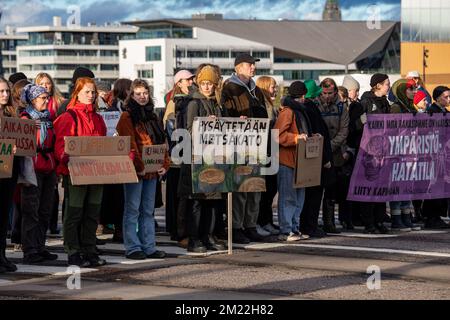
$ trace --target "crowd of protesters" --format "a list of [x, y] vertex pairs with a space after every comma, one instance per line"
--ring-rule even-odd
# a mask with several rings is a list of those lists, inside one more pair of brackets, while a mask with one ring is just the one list
[[[418, 72], [410, 72], [407, 77], [391, 84], [388, 75], [376, 73], [370, 79], [371, 90], [360, 94], [360, 83], [347, 74], [341, 86], [329, 77], [318, 84], [314, 80], [294, 81], [285, 92], [273, 78], [266, 76], [254, 80], [258, 59], [243, 53], [235, 59], [235, 73], [224, 82], [218, 65], [200, 64], [195, 74], [183, 69], [175, 73], [173, 89], [165, 96], [166, 108], [164, 114], [156, 114], [150, 85], [144, 80], [117, 79], [112, 88], [98, 80], [90, 70], [79, 67], [74, 72], [68, 100], [61, 95], [50, 75], [41, 72], [31, 83], [23, 73], [14, 74], [7, 80], [0, 78], [0, 116], [36, 120], [37, 155], [31, 158], [15, 156], [12, 178], [0, 179], [0, 273], [16, 271], [17, 267], [6, 258], [8, 229], [13, 244], [22, 247], [24, 264], [37, 264], [58, 259], [45, 245], [47, 233], [58, 233], [58, 205], [63, 200], [62, 232], [69, 265], [96, 267], [108, 263], [100, 256], [98, 233], [114, 232], [113, 241], [124, 243], [126, 258], [131, 259], [164, 258], [166, 253], [156, 249], [155, 207], [161, 207], [161, 180], [165, 181], [166, 230], [174, 241], [189, 252], [199, 253], [226, 249], [226, 196], [220, 193], [194, 194], [192, 190], [191, 165], [187, 164], [176, 165], [169, 156], [176, 143], [171, 138], [175, 129], [185, 129], [192, 132], [195, 117], [265, 118], [270, 120], [270, 128], [279, 130], [279, 172], [265, 177], [267, 190], [263, 193], [233, 193], [232, 213], [233, 243], [263, 242], [275, 236], [280, 241], [292, 242], [350, 231], [361, 225], [366, 233], [374, 234], [420, 230], [420, 226], [433, 229], [450, 228], [442, 218], [448, 215], [448, 199], [416, 201], [394, 201], [387, 203], [352, 202], [347, 200], [347, 193], [360, 146], [367, 115], [395, 113], [445, 113], [450, 111], [450, 89], [443, 86], [436, 87], [431, 95], [427, 92]], [[65, 152], [64, 138], [70, 136], [106, 136], [108, 130], [99, 112], [117, 111], [121, 114], [117, 127], [118, 136], [131, 136], [130, 156], [140, 181], [134, 184], [77, 186], [72, 184], [68, 168], [70, 157]], [[301, 141], [319, 135], [325, 138], [320, 186], [294, 189], [293, 183], [296, 163], [296, 146]], [[163, 168], [154, 174], [145, 173], [142, 157], [143, 146], [167, 144], [168, 148]], [[278, 193], [278, 225], [274, 224], [273, 204]], [[338, 214], [341, 230], [336, 227], [335, 207], [337, 203]], [[58, 181], [64, 189], [64, 199], [59, 198]], [[319, 212], [324, 223], [319, 226]]]

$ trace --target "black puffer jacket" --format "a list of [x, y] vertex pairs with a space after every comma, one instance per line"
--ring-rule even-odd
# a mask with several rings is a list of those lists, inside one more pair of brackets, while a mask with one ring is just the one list
[[380, 97], [376, 96], [372, 91], [367, 91], [362, 95], [361, 100], [361, 104], [363, 107], [364, 113], [371, 114], [389, 114], [390, 109], [390, 105], [386, 97], [387, 96]]

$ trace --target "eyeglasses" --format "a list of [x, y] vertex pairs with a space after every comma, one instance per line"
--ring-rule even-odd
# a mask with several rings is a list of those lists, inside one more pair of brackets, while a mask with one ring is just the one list
[[48, 96], [44, 97], [37, 97], [43, 101], [47, 101], [51, 98]]

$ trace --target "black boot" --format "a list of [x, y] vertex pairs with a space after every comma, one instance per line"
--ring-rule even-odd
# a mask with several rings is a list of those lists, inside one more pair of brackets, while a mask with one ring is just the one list
[[1, 267], [7, 271], [5, 272], [13, 272], [17, 271], [17, 269], [16, 265], [12, 263], [6, 258], [6, 254], [5, 249], [1, 249], [0, 252], [0, 267]]
[[211, 235], [204, 237], [204, 238], [202, 242], [203, 244], [207, 249], [207, 250], [214, 251], [220, 251], [225, 250], [225, 247], [223, 245], [216, 242], [215, 241], [212, 235]]
[[334, 221], [335, 219], [334, 205], [334, 201], [330, 200], [325, 200], [324, 199], [322, 208], [323, 213], [324, 231], [328, 234], [339, 234], [340, 232], [336, 229]]
[[187, 250], [188, 252], [197, 253], [205, 253], [207, 252], [207, 248], [203, 245], [201, 241], [197, 239], [194, 239], [190, 238]]

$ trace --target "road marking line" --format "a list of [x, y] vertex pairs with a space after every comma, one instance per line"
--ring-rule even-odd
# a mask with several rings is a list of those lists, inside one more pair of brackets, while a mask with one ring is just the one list
[[262, 244], [253, 244], [249, 245], [237, 246], [245, 249], [267, 249], [285, 247], [290, 247], [288, 246], [297, 247], [313, 248], [322, 249], [326, 249], [343, 250], [363, 252], [389, 253], [412, 255], [432, 257], [437, 257], [450, 258], [450, 253], [431, 252], [423, 251], [401, 250], [396, 249], [376, 248], [365, 247], [347, 246], [330, 245], [310, 244], [276, 244], [264, 243]]

